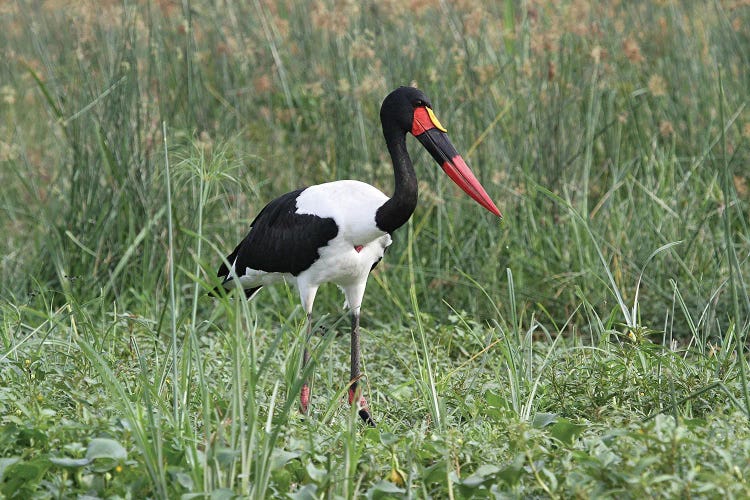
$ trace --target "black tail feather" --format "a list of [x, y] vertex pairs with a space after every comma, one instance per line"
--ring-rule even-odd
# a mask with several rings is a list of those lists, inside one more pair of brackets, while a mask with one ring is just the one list
[[[210, 296], [219, 298], [225, 295], [228, 295], [232, 290], [232, 288], [227, 288], [223, 285], [218, 285], [213, 289], [206, 294]], [[259, 286], [253, 288], [243, 289], [244, 294], [247, 299], [251, 299], [263, 286]]]

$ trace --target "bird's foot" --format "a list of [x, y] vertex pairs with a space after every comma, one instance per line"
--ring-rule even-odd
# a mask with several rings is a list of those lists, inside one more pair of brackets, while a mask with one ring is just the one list
[[357, 404], [359, 408], [358, 413], [361, 418], [365, 424], [371, 427], [375, 427], [376, 425], [371, 415], [369, 410], [369, 406], [364, 396], [360, 393], [356, 387], [351, 387], [349, 390], [348, 398], [350, 406], [357, 400], [357, 396], [359, 396]]
[[367, 426], [372, 427], [376, 427], [376, 425], [369, 412], [369, 410], [364, 409], [360, 409], [358, 413], [361, 418]]
[[[316, 328], [313, 332], [313, 334], [319, 337], [325, 337], [331, 329], [331, 327], [325, 325], [321, 325]], [[335, 338], [339, 338], [343, 336], [344, 332], [336, 330], [333, 335]]]

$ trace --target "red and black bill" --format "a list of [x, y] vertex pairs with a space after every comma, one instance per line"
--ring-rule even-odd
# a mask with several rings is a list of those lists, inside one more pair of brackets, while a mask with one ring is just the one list
[[446, 129], [442, 126], [430, 108], [425, 106], [415, 107], [412, 129], [412, 133], [430, 153], [435, 160], [455, 183], [466, 193], [486, 209], [502, 219], [502, 214], [471, 170], [456, 150], [448, 137]]

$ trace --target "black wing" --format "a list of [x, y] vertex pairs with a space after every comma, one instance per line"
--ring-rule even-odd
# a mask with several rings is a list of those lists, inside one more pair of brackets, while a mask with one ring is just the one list
[[[324, 218], [312, 215], [296, 213], [296, 200], [304, 189], [300, 189], [281, 196], [264, 207], [252, 223], [249, 233], [227, 258], [228, 263], [236, 262], [235, 268], [240, 276], [248, 268], [269, 272], [290, 273], [295, 276], [310, 267], [319, 257], [319, 248], [323, 247], [338, 234], [338, 228], [333, 218]], [[217, 276], [229, 280], [231, 276], [226, 264], [222, 264]]]

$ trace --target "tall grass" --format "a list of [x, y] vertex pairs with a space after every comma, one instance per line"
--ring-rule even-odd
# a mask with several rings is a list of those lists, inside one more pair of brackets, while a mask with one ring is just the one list
[[[604, 256], [616, 259], [616, 273], [637, 275], [642, 261], [654, 250], [676, 240], [690, 243], [675, 256], [681, 264], [675, 277], [691, 285], [691, 308], [698, 311], [713, 275], [695, 281], [696, 272], [715, 268], [700, 249], [713, 243], [711, 215], [720, 202], [710, 188], [722, 186], [706, 163], [719, 137], [705, 101], [682, 103], [694, 88], [716, 88], [712, 60], [688, 60], [686, 54], [702, 54], [694, 45], [699, 28], [682, 23], [697, 7], [666, 6], [653, 14], [663, 23], [644, 24], [643, 42], [633, 38], [630, 25], [618, 26], [605, 8], [582, 11], [599, 25], [578, 27], [579, 35], [564, 31], [572, 21], [567, 16], [581, 5], [546, 6], [533, 17], [510, 2], [500, 9], [478, 7], [469, 14], [485, 13], [489, 38], [472, 39], [473, 24], [458, 22], [463, 13], [443, 4], [436, 12], [453, 37], [434, 39], [435, 46], [413, 42], [417, 23], [407, 23], [395, 12], [376, 10], [381, 27], [402, 35], [377, 40], [367, 30], [365, 8], [342, 24], [326, 25], [327, 3], [320, 2], [309, 18], [294, 16], [292, 6], [229, 5], [220, 16], [198, 4], [185, 11], [125, 5], [99, 17], [90, 14], [74, 26], [69, 45], [78, 46], [80, 62], [57, 75], [51, 63], [61, 56], [44, 38], [57, 31], [39, 28], [10, 41], [21, 49], [5, 68], [37, 87], [39, 108], [53, 116], [64, 154], [57, 156], [63, 168], [52, 181], [67, 194], [44, 206], [57, 254], [41, 256], [42, 263], [65, 257], [57, 268], [89, 287], [103, 278], [128, 283], [135, 277], [117, 275], [125, 270], [161, 283], [157, 262], [164, 252], [148, 229], [141, 234], [140, 259], [113, 275], [112, 262], [132, 245], [144, 219], [159, 222], [164, 183], [155, 178], [161, 173], [162, 120], [173, 130], [201, 137], [207, 145], [228, 140], [233, 154], [248, 158], [239, 186], [227, 192], [237, 203], [223, 214], [229, 220], [246, 220], [272, 196], [258, 196], [245, 185], [266, 185], [268, 195], [307, 183], [352, 176], [392, 190], [377, 121], [377, 106], [388, 88], [414, 78], [430, 92], [459, 149], [472, 151], [468, 160], [511, 210], [504, 229], [491, 229], [491, 221], [457, 215], [457, 207], [465, 204], [433, 169], [424, 169], [425, 155], [416, 154], [424, 183], [418, 222], [418, 249], [437, 248], [435, 252], [420, 251], [431, 280], [451, 283], [456, 267], [472, 275], [488, 275], [494, 289], [505, 287], [499, 268], [514, 268], [521, 296], [538, 296], [547, 287], [560, 287], [600, 264], [575, 249], [586, 248], [562, 209], [533, 187], [537, 182], [569, 201], [591, 220], [591, 228], [613, 247]], [[734, 47], [735, 31], [722, 29], [732, 17], [717, 6], [713, 46], [727, 67], [742, 59]], [[653, 315], [672, 296], [668, 277], [645, 277]], [[39, 198], [38, 176], [26, 177], [22, 172], [35, 170], [27, 155], [12, 160], [10, 171], [32, 183], [12, 185]], [[578, 298], [568, 290], [547, 303], [560, 322]], [[460, 286], [448, 289], [457, 303], [478, 306], [470, 289]], [[520, 21], [512, 33], [490, 30], [492, 16]], [[731, 114], [741, 110], [740, 92], [729, 90]], [[242, 224], [234, 224], [231, 233], [217, 235], [229, 243], [242, 233]], [[61, 22], [66, 14], [51, 9], [43, 23]], [[422, 307], [439, 308], [442, 303], [425, 293]], [[707, 195], [689, 206], [679, 203], [686, 195]], [[660, 54], [655, 39], [680, 49]], [[47, 280], [60, 279], [53, 265], [44, 272]], [[95, 29], [80, 40], [74, 35], [91, 24]], [[741, 74], [734, 72], [730, 84], [742, 89]], [[35, 141], [41, 130], [32, 128], [23, 140]], [[94, 52], [96, 37], [104, 37], [104, 51]], [[448, 239], [461, 243], [450, 248], [433, 244]], [[646, 7], [622, 10], [630, 19]], [[730, 162], [738, 166], [743, 154], [741, 146]], [[31, 224], [40, 214], [29, 215], [16, 224]], [[312, 60], [312, 73], [294, 60]], [[586, 124], [580, 135], [563, 134]], [[429, 72], [436, 67], [444, 68], [439, 78]], [[31, 274], [18, 270], [14, 282]], [[17, 20], [23, 22], [25, 9], [18, 8]], [[468, 42], [455, 47], [457, 35]], [[209, 223], [225, 222], [209, 214]], [[596, 38], [595, 28], [610, 36]], [[342, 122], [356, 126], [333, 129]], [[336, 40], [352, 38], [346, 47]], [[396, 66], [408, 69], [389, 75]], [[629, 235], [640, 234], [637, 246]], [[186, 145], [180, 137], [172, 146]], [[34, 57], [48, 63], [38, 67]], [[741, 136], [729, 140], [741, 145]]]
[[[7, 56], [0, 61], [0, 209], [5, 237], [0, 242], [0, 405], [1, 492], [154, 496], [221, 494], [323, 496], [465, 496], [509, 491], [518, 495], [593, 496], [634, 491], [633, 495], [687, 495], [700, 483], [728, 495], [748, 493], [731, 468], [743, 464], [750, 409], [746, 346], [750, 322], [748, 291], [748, 71], [747, 10], [728, 2], [658, 2], [384, 2], [340, 5], [336, 2], [125, 2], [77, 5], [20, 1], [0, 7], [0, 41]], [[389, 89], [414, 81], [427, 92], [452, 139], [505, 214], [500, 226], [455, 190], [413, 140], [410, 144], [420, 180], [420, 206], [370, 280], [363, 308], [364, 375], [378, 430], [362, 429], [345, 400], [347, 342], [336, 337], [346, 319], [336, 288], [321, 289], [316, 305], [313, 363], [299, 373], [306, 328], [295, 291], [283, 286], [266, 289], [253, 301], [206, 298], [216, 268], [264, 204], [292, 188], [333, 179], [358, 178], [391, 193], [393, 179], [378, 123], [378, 106]], [[86, 448], [93, 437], [123, 442], [130, 460], [106, 462]], [[298, 391], [306, 378], [314, 380], [313, 414], [304, 420], [296, 412]]]

